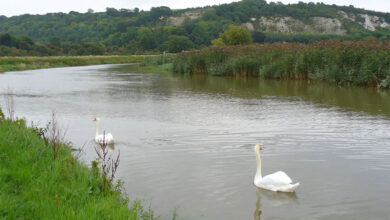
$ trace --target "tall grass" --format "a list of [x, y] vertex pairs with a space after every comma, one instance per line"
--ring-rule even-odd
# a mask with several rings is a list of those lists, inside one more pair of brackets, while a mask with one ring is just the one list
[[65, 56], [59, 57], [0, 57], [0, 72], [32, 69], [49, 68], [58, 67], [77, 66], [107, 64], [132, 63], [144, 61], [145, 56]]
[[211, 47], [196, 51], [180, 53], [175, 59], [173, 65], [173, 70], [178, 73], [200, 74], [223, 75], [239, 77], [258, 77], [266, 79], [321, 80], [340, 85], [377, 86], [383, 88], [390, 88], [390, 41], [368, 40], [370, 41], [353, 41], [331, 40], [311, 44], [289, 43], [257, 44], [242, 46]]
[[75, 159], [72, 155], [70, 147], [62, 147], [57, 150], [55, 159], [52, 150], [40, 136], [40, 132], [36, 129], [26, 127], [23, 120], [12, 121], [5, 118], [0, 109], [0, 218], [5, 219], [135, 219], [154, 219], [153, 211], [145, 211], [138, 201], [130, 206], [128, 201], [118, 186], [112, 186], [107, 190], [103, 190], [103, 180], [99, 171], [90, 169]]
[[140, 72], [161, 72], [159, 73], [167, 72], [171, 72], [172, 70], [172, 65], [175, 55], [171, 54], [164, 54], [162, 55], [146, 56], [145, 58], [136, 69]]

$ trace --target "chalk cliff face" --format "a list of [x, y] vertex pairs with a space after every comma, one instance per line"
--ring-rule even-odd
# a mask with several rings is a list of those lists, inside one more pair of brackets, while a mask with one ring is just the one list
[[358, 15], [364, 18], [364, 23], [359, 23], [361, 24], [365, 27], [364, 28], [372, 31], [376, 30], [379, 27], [386, 27], [390, 26], [390, 24], [386, 22], [385, 22], [383, 18], [380, 18], [376, 16], [372, 16], [365, 14], [360, 14]]
[[378, 28], [382, 28], [389, 27], [390, 24], [386, 22], [384, 18], [379, 17], [366, 14], [360, 14], [356, 15], [352, 14], [348, 14], [342, 11], [339, 12], [340, 17], [336, 18], [317, 17], [313, 17], [308, 20], [304, 22], [298, 19], [286, 16], [287, 17], [269, 17], [251, 18], [251, 21], [244, 24], [242, 24], [250, 30], [258, 30], [267, 32], [286, 33], [294, 34], [299, 33], [303, 33], [328, 34], [332, 34], [341, 35], [347, 33], [347, 29], [343, 26], [343, 20], [351, 21], [361, 26], [365, 29], [372, 31], [374, 31]]
[[310, 18], [310, 20], [305, 22], [291, 17], [261, 17], [253, 23], [258, 27], [259, 30], [267, 32], [292, 33], [293, 34], [307, 32], [307, 33], [328, 34], [335, 34], [339, 35], [344, 34], [348, 31], [343, 27], [343, 24], [339, 20], [334, 18], [316, 17]]
[[[302, 33], [325, 34], [329, 34], [342, 35], [348, 32], [344, 24], [345, 21], [352, 22], [367, 30], [374, 31], [379, 28], [389, 27], [390, 24], [386, 22], [384, 18], [372, 15], [364, 14], [358, 14], [348, 13], [340, 10], [337, 17], [333, 18], [323, 17], [312, 17], [305, 21], [287, 16], [275, 16], [267, 17], [263, 16], [256, 18], [252, 18], [247, 22], [241, 25], [252, 31], [256, 30], [266, 32], [295, 34]], [[167, 25], [176, 26], [181, 26], [187, 21], [200, 18], [202, 17], [202, 11], [188, 11], [178, 16], [167, 18]]]
[[183, 25], [186, 20], [191, 20], [196, 19], [201, 17], [202, 13], [203, 12], [197, 11], [189, 11], [184, 13], [179, 16], [172, 16], [167, 19], [167, 25], [175, 26], [179, 26]]
[[386, 22], [384, 18], [372, 15], [364, 14], [358, 14], [356, 15], [351, 13], [347, 13], [343, 11], [339, 11], [338, 13], [341, 19], [349, 20], [350, 21], [355, 22], [362, 26], [366, 29], [372, 31], [376, 30], [379, 27], [383, 28], [388, 27], [390, 26], [390, 24]]

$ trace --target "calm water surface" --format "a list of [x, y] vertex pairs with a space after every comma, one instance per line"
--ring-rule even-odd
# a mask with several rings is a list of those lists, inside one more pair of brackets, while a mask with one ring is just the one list
[[[116, 140], [116, 149], [121, 151], [121, 162], [118, 177], [124, 180], [130, 198], [142, 198], [146, 206], [150, 206], [164, 219], [169, 219], [176, 209], [181, 219], [390, 219], [390, 94], [373, 89], [351, 88], [341, 88], [319, 84], [218, 78], [173, 76], [168, 74], [142, 74], [134, 72], [121, 65], [105, 65], [16, 72], [0, 74], [0, 94], [8, 87], [14, 90], [17, 115], [26, 117], [43, 126], [50, 117], [51, 111], [55, 110], [62, 124], [68, 129], [67, 136], [76, 146], [84, 146], [84, 160], [88, 161], [95, 158], [92, 141], [95, 133], [94, 117], [101, 117], [103, 129], [113, 134]], [[302, 184], [295, 194], [274, 193], [256, 189], [253, 185], [256, 163], [253, 148], [255, 143], [262, 143], [266, 148], [262, 153], [264, 175], [283, 169], [294, 180]]]

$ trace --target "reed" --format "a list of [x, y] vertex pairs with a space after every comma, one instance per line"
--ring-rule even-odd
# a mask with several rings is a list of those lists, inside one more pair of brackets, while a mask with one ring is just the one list
[[382, 88], [390, 88], [390, 41], [371, 40], [359, 41], [329, 40], [311, 44], [291, 43], [255, 44], [243, 46], [229, 46], [211, 47], [200, 50], [185, 52], [178, 54], [173, 63], [173, 71], [178, 73], [187, 74], [208, 74], [220, 76], [249, 77], [258, 77], [266, 79], [295, 80], [319, 80], [341, 85], [376, 86]]

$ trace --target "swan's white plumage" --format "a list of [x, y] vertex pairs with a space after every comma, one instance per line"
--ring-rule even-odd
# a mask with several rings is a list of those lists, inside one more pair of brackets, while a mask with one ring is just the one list
[[108, 144], [112, 143], [114, 139], [113, 138], [112, 134], [110, 133], [105, 134], [107, 135], [99, 135], [95, 136], [95, 142], [102, 144], [103, 144], [103, 139], [104, 141], [104, 142]]
[[96, 122], [96, 131], [95, 142], [101, 144], [105, 143], [108, 144], [112, 144], [114, 141], [114, 139], [111, 133], [108, 133], [104, 135], [103, 134], [99, 134], [100, 120], [100, 118], [94, 118], [96, 119], [92, 120]]
[[254, 183], [257, 187], [273, 191], [288, 192], [293, 192], [298, 188], [300, 184], [298, 183], [292, 184], [292, 180], [291, 179], [285, 172], [281, 171], [276, 172], [272, 174], [262, 177], [261, 172], [261, 164], [260, 151], [259, 153], [261, 146], [256, 144], [255, 148], [255, 152], [257, 160], [257, 171], [254, 179]]

